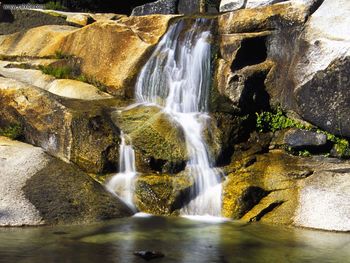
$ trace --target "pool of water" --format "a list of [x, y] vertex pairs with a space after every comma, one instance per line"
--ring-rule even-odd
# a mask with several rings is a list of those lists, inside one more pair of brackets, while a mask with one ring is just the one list
[[332, 233], [259, 224], [245, 224], [233, 221], [203, 220], [195, 220], [187, 218], [155, 217], [135, 217], [131, 218], [120, 219], [97, 224], [72, 226], [25, 228], [0, 228], [0, 262], [95, 262], [99, 263], [114, 262], [146, 262], [145, 260], [134, 255], [134, 251], [147, 250], [155, 250], [166, 254], [164, 258], [155, 259], [151, 262], [250, 262], [319, 262], [350, 262], [350, 234]]

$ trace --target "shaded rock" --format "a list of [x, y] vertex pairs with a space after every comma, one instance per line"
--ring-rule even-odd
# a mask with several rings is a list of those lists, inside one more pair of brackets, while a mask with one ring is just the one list
[[183, 202], [188, 198], [190, 188], [193, 183], [189, 177], [184, 172], [176, 175], [158, 174], [151, 174], [138, 176], [135, 185], [135, 204], [139, 210], [148, 213], [158, 215], [170, 215], [174, 213], [183, 206]]
[[178, 13], [181, 14], [187, 14], [204, 13], [205, 11], [205, 1], [201, 0], [179, 0], [178, 3]]
[[3, 10], [2, 15], [0, 13], [0, 35], [5, 35], [23, 31], [28, 30], [32, 28], [38, 27], [46, 25], [69, 25], [65, 17], [59, 16], [55, 16], [38, 11], [34, 10]]
[[110, 107], [121, 105], [120, 101], [113, 99], [98, 101], [90, 101], [87, 106], [86, 101], [72, 100], [62, 98], [30, 85], [8, 79], [0, 78], [0, 101], [2, 106], [0, 110], [0, 126], [12, 124], [19, 124], [23, 129], [24, 140], [31, 144], [39, 146], [52, 155], [67, 161], [71, 161], [75, 163], [84, 170], [95, 173], [114, 170], [118, 163], [119, 141], [119, 130], [111, 122], [108, 112]]
[[165, 255], [163, 253], [155, 251], [137, 251], [133, 253], [135, 254], [134, 255], [138, 256], [148, 261], [153, 259], [160, 258], [164, 257]]
[[324, 134], [311, 131], [303, 130], [291, 130], [285, 134], [284, 140], [287, 145], [291, 147], [296, 149], [301, 148], [324, 146], [327, 144], [327, 136]]
[[146, 5], [139, 6], [133, 9], [131, 16], [140, 16], [154, 14], [176, 14], [177, 12], [177, 0], [158, 0], [158, 1], [145, 4]]
[[[130, 139], [137, 154], [141, 155], [143, 159], [145, 158], [149, 160], [161, 160], [164, 162], [162, 166], [171, 168], [188, 160], [185, 138], [181, 127], [175, 122], [170, 119], [168, 115], [164, 113], [157, 107], [138, 106], [121, 112], [116, 117], [116, 123]], [[143, 171], [139, 164], [137, 168], [139, 171]], [[162, 171], [164, 172], [173, 172], [171, 171]]]
[[91, 222], [120, 217], [131, 216], [132, 213], [125, 204], [109, 193], [105, 191], [103, 187], [97, 183], [86, 174], [80, 171], [73, 165], [67, 164], [48, 155], [41, 149], [19, 142], [0, 137], [0, 161], [1, 171], [0, 175], [2, 183], [0, 187], [1, 188], [0, 207], [1, 212], [0, 221], [0, 225], [16, 226], [25, 225], [56, 224], [74, 224]]
[[[276, 63], [266, 82], [271, 99], [273, 104], [281, 104], [286, 108], [298, 112], [303, 119], [325, 130], [334, 134], [349, 137], [350, 133], [349, 128], [349, 84], [348, 80], [349, 54], [350, 49], [349, 42], [349, 1], [332, 1], [326, 0], [324, 1], [314, 1], [309, 10], [309, 18], [303, 27], [294, 27], [275, 38], [270, 43], [270, 56]], [[292, 37], [292, 41], [287, 43], [285, 40]]]

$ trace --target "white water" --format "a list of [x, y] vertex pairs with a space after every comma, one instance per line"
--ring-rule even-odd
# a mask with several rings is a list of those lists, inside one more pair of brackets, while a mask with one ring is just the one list
[[135, 163], [135, 153], [131, 145], [127, 145], [125, 136], [122, 132], [121, 134], [120, 156], [119, 159], [119, 173], [112, 177], [112, 178], [106, 185], [107, 190], [118, 195], [118, 197], [124, 201], [129, 207], [136, 211], [136, 209], [133, 203], [134, 183], [135, 176], [137, 175]]
[[208, 148], [203, 138], [203, 132], [210, 117], [207, 113], [209, 92], [210, 87], [211, 51], [210, 41], [212, 37], [210, 31], [210, 22], [205, 19], [197, 19], [186, 32], [186, 23], [181, 21], [171, 26], [158, 45], [150, 58], [143, 68], [138, 78], [136, 86], [136, 98], [139, 103], [153, 103], [161, 106], [168, 115], [180, 124], [184, 131], [189, 159], [186, 168], [195, 181], [191, 194], [192, 200], [180, 211], [185, 215], [204, 215], [221, 216], [221, 171], [213, 167], [214, 163], [209, 153]]

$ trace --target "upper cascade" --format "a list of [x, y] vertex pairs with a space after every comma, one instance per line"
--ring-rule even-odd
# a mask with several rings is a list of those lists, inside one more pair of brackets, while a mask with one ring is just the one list
[[190, 200], [180, 212], [185, 215], [204, 215], [221, 216], [221, 173], [219, 169], [214, 168], [214, 161], [209, 152], [208, 147], [203, 137], [203, 133], [206, 128], [210, 118], [207, 114], [211, 80], [211, 42], [212, 38], [211, 29], [213, 22], [209, 19], [199, 18], [194, 20], [182, 20], [172, 25], [164, 36], [143, 68], [138, 78], [136, 86], [136, 98], [139, 103], [148, 104], [155, 104], [163, 108], [164, 112], [168, 114], [171, 119], [180, 125], [184, 132], [186, 140], [186, 145], [189, 156], [186, 169], [195, 182], [191, 190]]

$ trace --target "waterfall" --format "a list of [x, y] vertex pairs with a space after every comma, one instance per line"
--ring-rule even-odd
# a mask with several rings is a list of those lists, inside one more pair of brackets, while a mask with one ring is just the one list
[[125, 134], [121, 133], [121, 140], [119, 162], [119, 173], [112, 177], [112, 178], [106, 185], [107, 190], [114, 194], [117, 194], [119, 198], [120, 198], [131, 208], [136, 211], [133, 201], [134, 179], [137, 173], [135, 163], [135, 153], [131, 145], [128, 145], [126, 142]]
[[208, 104], [211, 76], [211, 47], [210, 43], [212, 36], [210, 31], [212, 22], [207, 19], [196, 19], [194, 23], [189, 25], [187, 21], [182, 20], [172, 25], [156, 47], [150, 58], [141, 71], [136, 84], [136, 98], [139, 103], [150, 103], [159, 105], [174, 120], [181, 125], [185, 135], [189, 159], [186, 169], [194, 181], [194, 186], [191, 191], [191, 201], [180, 211], [184, 215], [208, 215], [219, 216], [221, 212], [221, 173], [219, 169], [214, 168], [214, 161], [203, 138], [203, 131], [207, 128], [206, 124], [209, 118], [208, 111]]

